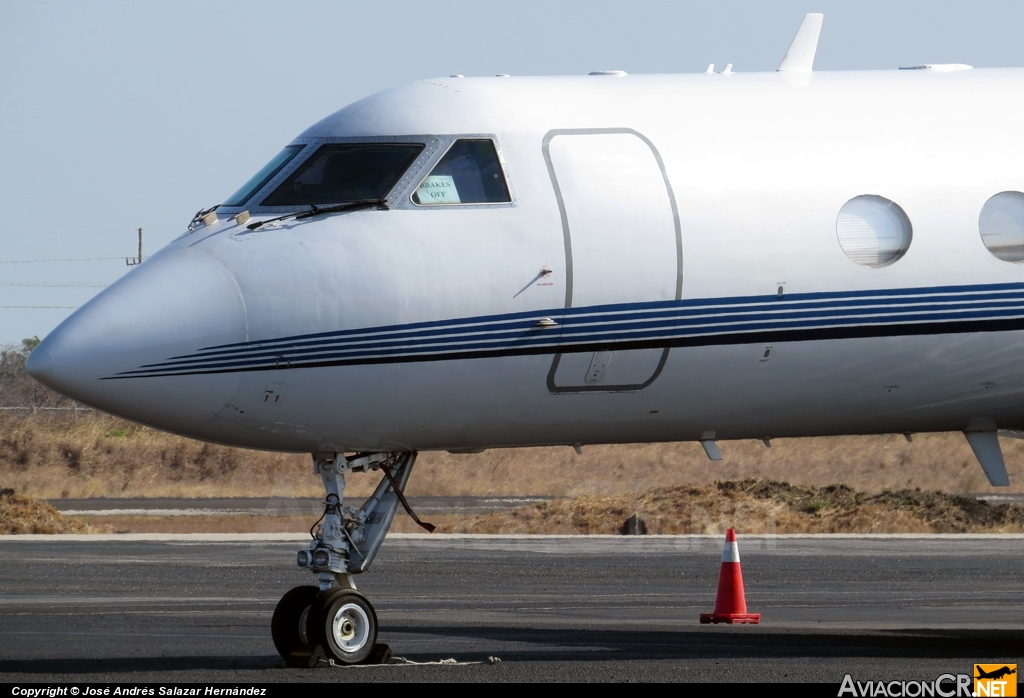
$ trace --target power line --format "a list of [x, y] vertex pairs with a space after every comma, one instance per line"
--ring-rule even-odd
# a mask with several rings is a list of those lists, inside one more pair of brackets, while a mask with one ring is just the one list
[[104, 288], [110, 284], [103, 282], [0, 282], [0, 286], [7, 287], [81, 287]]
[[0, 264], [12, 264], [35, 263], [64, 262], [100, 261], [107, 261], [124, 259], [124, 257], [95, 257], [93, 258], [74, 258], [52, 259], [15, 260], [0, 260]]

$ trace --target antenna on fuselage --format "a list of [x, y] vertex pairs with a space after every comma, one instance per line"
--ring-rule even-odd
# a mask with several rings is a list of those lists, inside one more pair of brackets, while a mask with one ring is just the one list
[[811, 72], [822, 25], [823, 19], [823, 13], [808, 13], [804, 18], [777, 71], [790, 71]]
[[143, 261], [143, 228], [138, 228], [138, 257], [133, 257], [125, 258], [126, 266], [135, 266], [139, 264]]

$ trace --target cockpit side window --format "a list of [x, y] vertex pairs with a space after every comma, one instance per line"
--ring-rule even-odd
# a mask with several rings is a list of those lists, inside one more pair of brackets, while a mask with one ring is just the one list
[[412, 197], [414, 203], [421, 206], [467, 204], [508, 203], [511, 199], [503, 170], [493, 142], [489, 139], [459, 139], [454, 142], [447, 152], [418, 187]]
[[421, 143], [370, 144], [336, 143], [323, 145], [275, 190], [261, 202], [261, 206], [283, 206], [345, 203], [366, 200], [379, 200], [386, 196], [425, 147]]
[[237, 191], [221, 205], [228, 207], [244, 205], [251, 197], [279, 173], [288, 163], [292, 161], [305, 146], [298, 143], [298, 145], [290, 145], [286, 147]]

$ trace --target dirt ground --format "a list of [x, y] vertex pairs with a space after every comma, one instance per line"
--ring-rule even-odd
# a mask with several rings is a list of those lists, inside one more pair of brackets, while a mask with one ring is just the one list
[[[840, 484], [820, 488], [795, 486], [783, 482], [750, 479], [739, 481], [723, 481], [700, 487], [680, 486], [614, 495], [590, 495], [560, 499], [484, 515], [450, 513], [425, 517], [442, 533], [537, 534], [623, 534], [626, 519], [637, 517], [645, 534], [719, 534], [730, 528], [749, 534], [832, 533], [1024, 533], [1024, 507], [1016, 504], [990, 504], [972, 497], [919, 490], [886, 491], [876, 494], [863, 493]], [[45, 503], [7, 490], [0, 497], [0, 532], [15, 533], [99, 532], [146, 533], [304, 532], [314, 524], [314, 517], [292, 516], [104, 516], [73, 518], [61, 515]], [[391, 529], [397, 532], [419, 532], [419, 528], [402, 512]]]
[[989, 504], [972, 497], [917, 490], [887, 491], [873, 495], [841, 485], [822, 487], [801, 487], [782, 482], [751, 479], [740, 481], [723, 481], [700, 487], [671, 487], [613, 496], [593, 495], [550, 501], [513, 510], [475, 517], [447, 529], [451, 532], [477, 533], [620, 534], [626, 520], [634, 515], [643, 520], [648, 534], [686, 534], [723, 533], [728, 527], [750, 534], [828, 533], [1019, 533], [1024, 531], [1024, 507], [1014, 504]]
[[104, 524], [96, 525], [65, 516], [45, 502], [23, 495], [18, 494], [9, 489], [0, 489], [0, 534], [49, 534], [72, 533], [97, 533], [110, 531]]

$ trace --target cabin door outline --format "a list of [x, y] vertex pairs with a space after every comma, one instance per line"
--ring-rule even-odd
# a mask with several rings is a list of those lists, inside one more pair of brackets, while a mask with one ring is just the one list
[[[666, 339], [659, 355], [651, 356], [652, 349], [615, 349], [614, 344], [592, 348], [579, 352], [556, 352], [547, 377], [547, 387], [551, 393], [612, 392], [632, 392], [641, 390], [654, 382], [664, 367], [670, 352], [670, 342]], [[559, 129], [548, 131], [542, 142], [542, 151], [559, 209], [564, 240], [566, 285], [564, 307], [573, 308], [575, 278], [582, 270], [577, 268], [574, 275], [573, 234], [570, 225], [570, 216], [551, 151], [551, 143], [555, 138], [585, 135], [632, 135], [646, 145], [658, 167], [671, 213], [671, 224], [674, 230], [675, 256], [674, 300], [681, 301], [683, 278], [683, 256], [680, 218], [675, 195], [661, 156], [653, 142], [641, 133], [630, 128], [606, 128], [602, 129]], [[614, 369], [619, 369], [633, 361], [645, 361], [652, 364], [649, 374], [627, 383], [615, 383], [614, 377], [608, 385], [598, 381], [590, 384], [590, 380], [599, 370], [603, 376], [605, 366], [615, 364]], [[578, 364], [571, 380], [558, 377], [560, 364], [563, 368], [570, 360]], [[589, 368], [578, 369], [589, 362]], [[645, 299], [632, 298], [633, 302]], [[577, 380], [575, 373], [581, 374]]]

